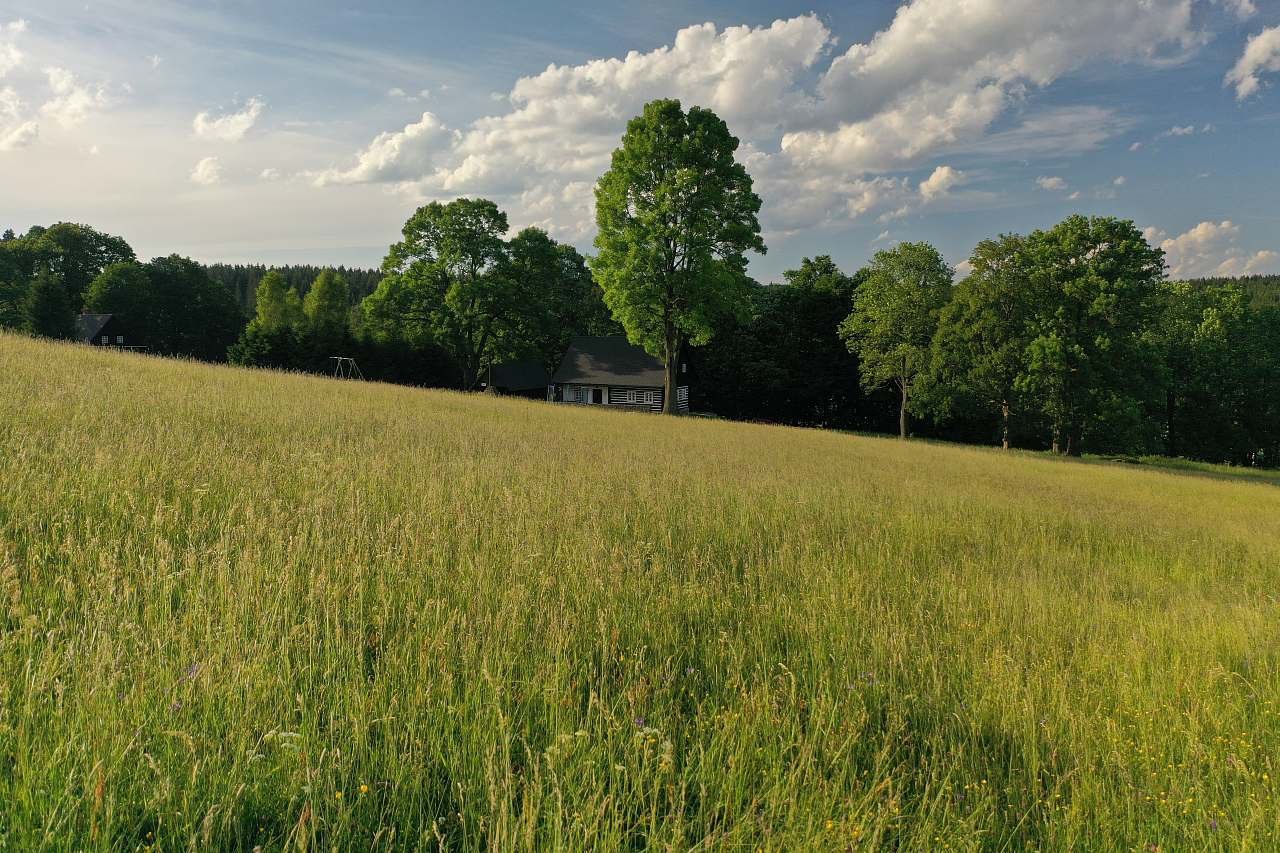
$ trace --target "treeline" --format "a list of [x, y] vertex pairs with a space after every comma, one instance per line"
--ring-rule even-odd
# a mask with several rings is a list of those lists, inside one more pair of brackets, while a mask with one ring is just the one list
[[[908, 243], [877, 253], [868, 267], [846, 274], [827, 255], [805, 260], [777, 286], [746, 281], [740, 303], [716, 316], [706, 344], [688, 349], [694, 408], [736, 419], [883, 432], [1073, 453], [1160, 454], [1243, 465], [1280, 467], [1280, 307], [1266, 297], [1276, 291], [1276, 277], [1168, 282], [1160, 254], [1129, 221], [1074, 216], [1051, 229], [982, 241], [961, 280], [928, 244]], [[209, 270], [262, 269], [203, 265], [174, 255], [140, 263], [125, 240], [66, 222], [0, 238], [0, 325], [50, 337], [72, 338], [77, 311], [113, 314], [154, 353], [331, 374], [333, 356], [355, 357], [367, 379], [475, 390], [492, 363], [534, 357], [552, 370], [574, 334], [620, 333], [582, 254], [532, 227], [508, 238], [507, 217], [489, 200], [463, 199], [419, 208], [388, 252], [376, 286], [362, 296], [345, 271], [303, 266], [261, 271], [247, 325], [231, 287]]]
[[68, 340], [76, 337], [76, 316], [81, 313], [113, 313], [131, 337], [144, 339], [150, 352], [215, 361], [224, 359], [229, 345], [237, 339], [245, 320], [230, 291], [213, 281], [198, 262], [175, 255], [139, 262], [127, 241], [80, 224], [60, 223], [47, 227], [35, 226], [20, 236], [8, 229], [0, 238], [0, 327], [23, 330], [39, 336]]
[[970, 256], [971, 273], [957, 282], [943, 258], [929, 245], [908, 243], [878, 253], [867, 268], [846, 276], [826, 256], [807, 261], [787, 275], [787, 285], [755, 288], [746, 320], [728, 322], [694, 357], [702, 406], [727, 416], [813, 426], [873, 430], [1071, 453], [1162, 454], [1230, 464], [1280, 466], [1280, 309], [1258, 298], [1258, 281], [1166, 281], [1161, 252], [1149, 246], [1131, 222], [1076, 216], [1048, 230], [983, 241]]
[[432, 203], [418, 210], [405, 226], [402, 240], [390, 246], [377, 288], [359, 300], [341, 271], [321, 271], [305, 293], [280, 270], [267, 271], [255, 290], [255, 316], [229, 355], [236, 364], [314, 371], [333, 370], [332, 356], [355, 356], [365, 376], [413, 384], [475, 389], [483, 382], [487, 367], [500, 361], [535, 358], [551, 370], [575, 334], [609, 334], [621, 331], [611, 318], [583, 258], [573, 247], [557, 243], [541, 230], [529, 227], [507, 240], [508, 217], [490, 201], [461, 199], [446, 204]]
[[1203, 287], [1240, 286], [1252, 305], [1258, 308], [1273, 307], [1280, 308], [1280, 275], [1249, 275], [1244, 277], [1231, 278], [1225, 277], [1193, 279], [1191, 283]]
[[305, 297], [311, 285], [327, 269], [333, 270], [347, 282], [350, 299], [354, 305], [374, 291], [382, 278], [381, 272], [373, 269], [349, 268], [341, 265], [333, 268], [304, 264], [287, 265], [271, 267], [261, 264], [235, 264], [215, 263], [204, 266], [211, 279], [228, 288], [234, 295], [243, 313], [251, 318], [255, 311], [255, 295], [259, 284], [269, 271], [276, 271], [287, 288], [292, 288]]

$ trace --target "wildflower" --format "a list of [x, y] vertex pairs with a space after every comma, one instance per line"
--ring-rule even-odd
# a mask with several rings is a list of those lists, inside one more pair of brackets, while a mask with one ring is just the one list
[[369, 790], [368, 785], [362, 783], [359, 790], [361, 794], [367, 794]]
[[646, 718], [642, 716], [637, 716], [633, 722], [637, 728], [646, 728]]
[[339, 791], [335, 792], [335, 799], [340, 801], [343, 797], [343, 793], [340, 789]]
[[828, 831], [832, 830], [834, 827], [834, 821], [830, 820], [827, 820], [825, 826]]

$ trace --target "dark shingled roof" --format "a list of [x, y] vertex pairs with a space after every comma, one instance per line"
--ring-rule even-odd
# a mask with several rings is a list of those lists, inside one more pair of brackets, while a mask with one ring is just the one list
[[80, 314], [77, 318], [77, 330], [79, 341], [90, 341], [97, 337], [102, 328], [111, 320], [113, 314]]
[[604, 336], [600, 337], [574, 337], [552, 380], [556, 384], [574, 384], [653, 388], [664, 387], [664, 364], [641, 348], [633, 345], [623, 336]]
[[512, 391], [526, 391], [546, 387], [549, 382], [549, 377], [541, 359], [527, 359], [494, 365], [491, 369], [489, 382], [492, 387]]

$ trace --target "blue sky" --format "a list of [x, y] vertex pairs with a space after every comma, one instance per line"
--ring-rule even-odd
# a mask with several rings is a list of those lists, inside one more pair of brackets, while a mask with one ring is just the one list
[[1176, 276], [1280, 271], [1280, 2], [1262, 0], [917, 0], [804, 4], [776, 2], [468, 2], [37, 2], [0, 2], [0, 228], [71, 219], [121, 234], [144, 256], [175, 251], [205, 260], [376, 264], [415, 205], [462, 195], [490, 196], [508, 212], [514, 229], [535, 223], [588, 252], [593, 234], [591, 189], [630, 116], [649, 98], [670, 96], [716, 109], [744, 142], [740, 154], [761, 193], [768, 255], [752, 262], [755, 276], [772, 281], [806, 255], [827, 253], [851, 270], [899, 239], [930, 240], [958, 265], [982, 237], [1047, 226], [1074, 212], [1132, 217], [1165, 251]]

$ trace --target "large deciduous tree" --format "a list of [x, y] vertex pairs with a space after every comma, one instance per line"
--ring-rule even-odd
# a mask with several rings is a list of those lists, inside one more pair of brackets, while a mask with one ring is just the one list
[[1010, 423], [1020, 409], [1017, 390], [1019, 379], [1025, 375], [1032, 322], [1038, 306], [1032, 286], [1025, 237], [1004, 234], [1000, 238], [981, 241], [970, 256], [971, 273], [955, 286], [951, 300], [942, 310], [932, 346], [932, 362], [927, 384], [933, 407], [944, 419], [959, 411], [977, 411], [998, 418], [1001, 447], [1010, 447]]
[[953, 272], [935, 248], [926, 243], [902, 243], [893, 249], [877, 252], [855, 297], [853, 309], [840, 328], [850, 350], [858, 356], [863, 387], [869, 391], [891, 383], [899, 390], [899, 436], [908, 438], [913, 385], [929, 364], [930, 348], [937, 326], [940, 311], [950, 298]]
[[718, 316], [744, 312], [749, 284], [745, 274], [747, 251], [765, 252], [757, 216], [762, 202], [753, 190], [751, 178], [734, 156], [738, 143], [724, 122], [710, 110], [694, 107], [685, 112], [677, 100], [657, 100], [646, 105], [642, 114], [629, 122], [621, 145], [612, 155], [611, 167], [596, 184], [597, 254], [590, 265], [609, 307], [632, 341], [665, 361], [664, 412], [676, 413], [679, 359], [684, 345], [705, 343], [713, 334]]
[[1036, 231], [1027, 238], [1029, 268], [1039, 303], [1027, 352], [1026, 375], [1019, 380], [1019, 390], [1033, 396], [1052, 425], [1053, 449], [1080, 456], [1089, 427], [1104, 413], [1138, 409], [1144, 388], [1155, 388], [1155, 357], [1143, 331], [1155, 315], [1153, 299], [1163, 275], [1163, 252], [1150, 246], [1132, 221], [1076, 215], [1046, 231]]
[[510, 282], [514, 310], [510, 323], [505, 324], [503, 332], [509, 355], [515, 357], [538, 357], [548, 369], [552, 370], [567, 350], [571, 337], [577, 334], [602, 335], [618, 333], [620, 329], [612, 317], [582, 255], [571, 246], [558, 243], [540, 229], [531, 227], [520, 231], [508, 244], [508, 258], [505, 273]]
[[507, 217], [491, 200], [461, 198], [445, 204], [436, 201], [418, 209], [403, 227], [402, 240], [392, 245], [383, 263], [384, 280], [363, 304], [366, 325], [379, 337], [406, 340], [419, 345], [438, 343], [450, 352], [460, 369], [462, 388], [476, 388], [488, 366], [501, 351], [501, 327], [509, 318], [512, 306], [510, 278], [505, 274]]

